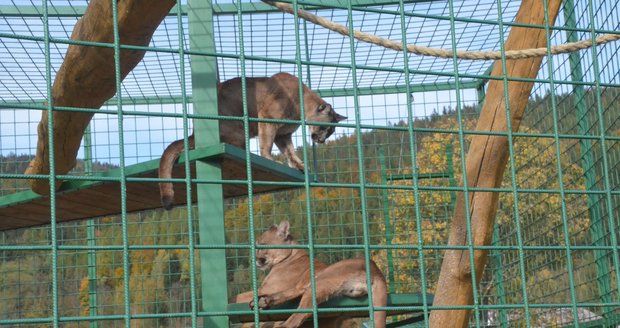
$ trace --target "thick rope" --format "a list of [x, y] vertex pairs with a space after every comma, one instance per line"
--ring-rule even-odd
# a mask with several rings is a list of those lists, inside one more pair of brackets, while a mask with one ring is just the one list
[[[345, 36], [349, 36], [349, 29], [345, 26], [338, 24], [326, 19], [303, 10], [298, 10], [298, 16], [310, 22], [321, 26]], [[403, 51], [403, 45], [402, 43], [363, 32], [354, 30], [352, 35], [358, 40], [398, 51]], [[452, 59], [455, 55], [453, 51], [448, 49], [433, 48], [411, 44], [407, 44], [407, 51], [414, 54]], [[498, 60], [502, 59], [502, 51], [468, 51], [456, 50], [456, 57], [460, 59], [475, 60]], [[549, 52], [553, 55], [569, 53], [585, 49], [592, 47], [592, 38], [551, 47]], [[544, 56], [548, 53], [548, 49], [544, 47], [542, 48], [515, 50], [508, 50], [504, 52], [506, 59], [521, 59]], [[605, 44], [620, 39], [620, 34], [604, 34], [595, 38], [595, 45]], [[262, 1], [282, 11], [292, 14], [295, 12], [290, 4], [279, 2], [264, 0]]]

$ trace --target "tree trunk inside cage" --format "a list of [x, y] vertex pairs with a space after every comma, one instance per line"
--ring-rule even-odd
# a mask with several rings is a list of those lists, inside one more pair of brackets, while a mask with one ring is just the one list
[[[435, 295], [434, 306], [465, 306], [473, 303], [473, 283], [479, 284], [488, 256], [488, 250], [476, 250], [471, 254], [469, 250], [454, 249], [447, 250], [444, 257]], [[448, 246], [488, 246], [491, 242], [499, 196], [499, 192], [490, 192], [468, 191], [469, 214], [466, 210], [464, 194], [459, 194], [451, 226]], [[508, 81], [501, 79], [494, 79], [489, 82], [487, 94], [476, 129], [481, 132], [508, 132], [507, 113], [509, 109], [511, 131], [518, 131], [534, 82]], [[507, 136], [493, 135], [474, 135], [466, 158], [466, 170], [467, 184], [469, 188], [500, 188], [509, 155], [509, 141]], [[546, 10], [542, 1], [532, 0], [524, 0], [515, 19], [515, 23], [538, 25], [544, 26], [547, 12], [549, 26], [554, 24], [561, 4], [561, 0], [548, 0]], [[513, 26], [505, 44], [505, 50], [527, 49], [545, 47], [549, 37], [544, 28]], [[538, 74], [543, 57], [505, 61], [505, 73], [501, 61], [495, 62], [491, 75], [498, 77], [534, 79]], [[469, 322], [470, 309], [457, 310], [432, 310], [430, 320], [431, 327], [466, 327]], [[475, 272], [475, 283], [472, 275], [471, 260], [472, 256]], [[468, 236], [467, 224], [471, 224], [471, 242]], [[505, 97], [507, 93], [509, 99], [508, 110]]]
[[[52, 105], [56, 107], [68, 107], [98, 109], [117, 92], [117, 86], [115, 64], [115, 49], [111, 46], [107, 48], [72, 44], [67, 49], [64, 61], [57, 74], [52, 89]], [[176, 2], [172, 0], [150, 2], [125, 0], [117, 2], [119, 42], [124, 45], [148, 46], [155, 30]], [[93, 112], [64, 111], [53, 111], [53, 127], [54, 161], [56, 174], [66, 174], [75, 166], [77, 154], [84, 131], [94, 114]], [[72, 40], [113, 44], [115, 39], [113, 19], [112, 3], [107, 0], [92, 0], [87, 8], [83, 16], [76, 24], [71, 36]], [[43, 110], [41, 120], [38, 126], [38, 138], [36, 156], [27, 167], [26, 174], [50, 174], [48, 112]], [[121, 81], [144, 57], [145, 51], [124, 49], [118, 54]], [[32, 179], [31, 189], [38, 194], [50, 194], [49, 179]], [[56, 181], [56, 190], [63, 181]]]

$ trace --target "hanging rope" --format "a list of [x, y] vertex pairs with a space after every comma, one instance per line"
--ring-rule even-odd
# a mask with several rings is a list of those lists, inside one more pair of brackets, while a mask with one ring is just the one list
[[[310, 22], [328, 29], [345, 36], [349, 36], [349, 29], [345, 26], [338, 24], [326, 19], [303, 10], [298, 10], [298, 16]], [[352, 35], [358, 40], [398, 51], [403, 51], [403, 44], [399, 42], [377, 36], [372, 34], [354, 30]], [[411, 44], [407, 44], [407, 52], [419, 55], [430, 56], [449, 59], [454, 57], [454, 51], [447, 49], [433, 48]], [[456, 57], [460, 59], [475, 60], [500, 60], [502, 57], [502, 51], [468, 51], [456, 50]], [[552, 55], [569, 53], [590, 48], [593, 43], [591, 38], [579, 41], [550, 47], [550, 52]], [[504, 52], [506, 59], [520, 59], [543, 56], [547, 55], [547, 47], [540, 48], [517, 50], [508, 50]], [[595, 45], [605, 44], [620, 39], [620, 34], [604, 34], [595, 38]], [[264, 0], [262, 1], [282, 11], [292, 14], [295, 12], [290, 4], [279, 2]]]

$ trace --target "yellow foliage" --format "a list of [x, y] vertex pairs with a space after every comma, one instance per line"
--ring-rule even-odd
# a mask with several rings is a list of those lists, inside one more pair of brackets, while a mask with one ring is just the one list
[[90, 303], [89, 296], [89, 291], [90, 279], [87, 277], [83, 277], [80, 282], [79, 292], [80, 310], [80, 314], [83, 316], [88, 316], [89, 314], [89, 307]]
[[[454, 193], [440, 190], [418, 190], [416, 199], [413, 181], [408, 180], [393, 183], [410, 188], [403, 190], [391, 190], [389, 195], [390, 215], [393, 234], [391, 244], [415, 246], [447, 245], [449, 222], [453, 214], [452, 204]], [[509, 162], [501, 187], [535, 190], [560, 190], [560, 180], [565, 189], [584, 190], [581, 167], [569, 159], [567, 149], [572, 143], [560, 141], [559, 150], [562, 169], [562, 180], [558, 174], [557, 153], [555, 138], [521, 137], [513, 139], [514, 156]], [[585, 202], [585, 197], [568, 195], [563, 199], [558, 192], [518, 192], [517, 197], [517, 208], [522, 227], [526, 229], [536, 222], [542, 225], [534, 232], [538, 241], [561, 245], [564, 241], [562, 232], [565, 224], [575, 243], [585, 240], [590, 223]], [[462, 187], [462, 165], [461, 146], [458, 133], [436, 132], [424, 136], [419, 143], [417, 157], [418, 173], [448, 172], [448, 161], [446, 157], [446, 149], [449, 144], [452, 148], [452, 160], [454, 172], [454, 181]], [[394, 260], [394, 277], [396, 285], [419, 290], [421, 271], [418, 251], [414, 248], [391, 250]], [[513, 192], [501, 192], [496, 220], [499, 227], [511, 231], [515, 224], [515, 200]], [[442, 251], [430, 249], [423, 252], [424, 268], [429, 292], [433, 290], [441, 264]], [[445, 117], [435, 123], [433, 128], [458, 131], [457, 117]], [[449, 187], [449, 179], [418, 179], [417, 187]], [[463, 130], [474, 130], [476, 121], [469, 117], [462, 121]], [[387, 250], [378, 257], [382, 267], [387, 268]], [[471, 138], [465, 133], [465, 151]], [[520, 132], [535, 133], [532, 129], [522, 128]], [[412, 174], [411, 168], [405, 168], [403, 173]], [[512, 166], [516, 173], [513, 187]], [[541, 271], [540, 275], [550, 274]], [[566, 213], [564, 217], [562, 207]]]
[[115, 270], [115, 274], [114, 278], [116, 282], [117, 285], [122, 284], [123, 284], [124, 272], [124, 271], [123, 267], [117, 267]]

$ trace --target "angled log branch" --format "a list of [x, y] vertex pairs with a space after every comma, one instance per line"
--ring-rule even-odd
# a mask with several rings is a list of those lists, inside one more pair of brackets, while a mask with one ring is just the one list
[[[508, 138], [504, 136], [496, 136], [474, 135], [466, 157], [466, 173], [469, 187], [488, 188], [496, 188], [500, 186], [509, 155]], [[461, 306], [473, 304], [473, 286], [469, 250], [447, 250], [444, 257], [435, 295], [434, 306]], [[495, 192], [470, 192], [468, 196], [473, 244], [477, 246], [490, 245], [498, 202], [499, 194]], [[476, 129], [478, 131], [506, 132], [508, 127], [504, 94], [504, 80], [490, 80], [487, 95]], [[518, 130], [534, 82], [521, 82], [509, 81], [508, 85], [511, 125], [513, 132]], [[506, 50], [546, 47], [545, 29], [513, 26], [505, 45]], [[454, 216], [452, 220], [448, 245], [453, 246], [468, 245], [464, 194], [460, 193], [456, 204]], [[432, 310], [429, 326], [436, 328], [451, 327], [468, 327], [470, 310]], [[507, 77], [512, 78], [535, 78], [540, 68], [543, 57], [506, 61]], [[516, 22], [528, 24], [545, 25], [543, 1], [535, 0], [524, 0], [516, 16]], [[473, 253], [477, 285], [480, 281], [488, 255], [488, 250], [477, 250]], [[558, 13], [561, 0], [548, 0], [549, 25], [553, 25]], [[495, 61], [491, 76], [502, 76], [502, 66], [500, 61]]]
[[[70, 45], [67, 50], [64, 61], [57, 74], [52, 87], [52, 102], [54, 106], [86, 108], [99, 108], [116, 93], [114, 48], [74, 45]], [[148, 46], [155, 30], [174, 5], [174, 0], [149, 1], [139, 0], [117, 0], [118, 26], [121, 45], [129, 45]], [[66, 174], [75, 166], [77, 153], [84, 131], [93, 115], [92, 113], [65, 112], [53, 111], [53, 120], [55, 174]], [[109, 43], [114, 43], [112, 12], [112, 2], [108, 0], [91, 0], [84, 14], [77, 22], [72, 33], [71, 39], [76, 40]], [[48, 112], [44, 111], [38, 127], [38, 138], [36, 155], [27, 168], [26, 174], [49, 174]], [[145, 51], [120, 50], [120, 69], [122, 80], [142, 60]], [[50, 194], [48, 180], [32, 179], [30, 183], [32, 190], [40, 194]], [[55, 188], [60, 186], [60, 180]]]

